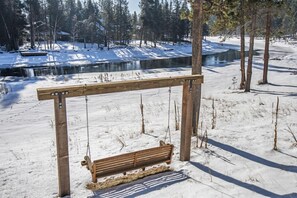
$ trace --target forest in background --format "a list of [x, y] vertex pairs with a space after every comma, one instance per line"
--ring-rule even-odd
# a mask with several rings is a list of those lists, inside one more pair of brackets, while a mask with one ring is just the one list
[[[126, 45], [133, 39], [141, 40], [140, 45], [144, 42], [150, 41], [155, 44], [159, 41], [169, 41], [175, 43], [191, 37], [192, 28], [192, 9], [190, 1], [182, 0], [141, 0], [140, 5], [140, 13], [130, 13], [127, 0], [67, 0], [63, 1], [59, 0], [0, 0], [1, 11], [0, 14], [0, 45], [8, 51], [14, 50], [18, 50], [20, 45], [29, 42], [33, 50], [40, 41], [46, 41], [48, 49], [52, 49], [52, 44], [59, 40], [97, 43], [99, 47], [109, 47], [110, 43], [121, 45]], [[207, 35], [211, 34], [228, 36], [240, 34], [240, 27], [244, 26], [247, 31], [251, 28], [251, 13], [256, 10], [257, 19], [256, 30], [256, 36], [264, 36], [267, 13], [271, 16], [271, 34], [273, 38], [288, 37], [296, 37], [297, 27], [297, 1], [293, 0], [274, 1], [268, 0], [204, 0], [204, 19], [203, 34]], [[240, 22], [241, 18], [242, 8], [239, 6], [244, 3], [245, 16], [243, 16], [244, 23]]]

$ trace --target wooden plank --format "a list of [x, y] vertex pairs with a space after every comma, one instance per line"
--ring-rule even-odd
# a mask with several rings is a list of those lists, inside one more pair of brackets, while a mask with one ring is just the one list
[[[99, 167], [109, 166], [113, 166], [114, 164], [133, 163], [134, 161], [134, 155], [131, 155], [137, 152], [135, 152], [132, 153], [124, 156], [124, 159], [123, 156], [114, 156], [111, 158], [106, 158], [99, 160], [94, 161], [94, 164]], [[166, 151], [157, 152], [153, 153], [146, 153], [138, 152], [137, 153], [136, 161], [143, 160], [147, 158], [152, 158], [160, 156], [164, 156], [168, 158], [169, 157], [171, 152], [170, 150], [166, 150]]]
[[149, 162], [158, 161], [162, 159], [164, 161], [168, 160], [170, 158], [168, 156], [160, 155], [161, 156], [157, 156], [150, 158], [148, 158], [141, 160], [138, 161], [137, 164], [145, 163]]
[[75, 97], [89, 95], [93, 95], [111, 93], [128, 91], [149, 89], [167, 87], [179, 86], [183, 84], [187, 81], [192, 80], [194, 83], [199, 84], [203, 83], [203, 75], [189, 75], [187, 76], [183, 76], [169, 77], [150, 79], [134, 80], [119, 82], [103, 83], [83, 85], [69, 86], [54, 87], [46, 88], [41, 88], [37, 89], [38, 100], [47, 100], [56, 98], [57, 93], [61, 93], [65, 94], [64, 97]]
[[[95, 164], [96, 168], [102, 169], [111, 168], [115, 168], [119, 166], [127, 166], [132, 164], [133, 165], [134, 160], [132, 159], [127, 159], [129, 160], [116, 161], [116, 160], [104, 163], [105, 164], [99, 163], [97, 163]], [[136, 160], [135, 164], [137, 165], [140, 162], [151, 161], [155, 159], [164, 158], [166, 160], [170, 159], [170, 157], [169, 153], [165, 153], [167, 154], [160, 154], [145, 156], [141, 157], [137, 157]]]
[[98, 177], [104, 177], [108, 176], [122, 173], [138, 169], [140, 169], [150, 166], [163, 163], [166, 161], [161, 160], [163, 161], [148, 163], [144, 165], [138, 166], [140, 167], [135, 167], [124, 169], [113, 171], [105, 172], [98, 174], [95, 175]]
[[31, 52], [29, 51], [25, 51], [27, 52], [22, 51], [24, 52], [20, 52], [21, 56], [45, 56], [49, 53], [45, 52], [35, 51], [36, 52], [32, 51]]
[[106, 163], [106, 165], [118, 162], [133, 162], [133, 156], [130, 155], [129, 157], [125, 158], [119, 158], [118, 160], [115, 158], [114, 158], [111, 160], [109, 160], [97, 161], [95, 164], [105, 165]]
[[54, 101], [55, 115], [56, 137], [57, 157], [58, 171], [58, 175], [59, 191], [58, 196], [61, 197], [68, 195], [70, 195], [70, 181], [69, 164], [68, 143], [67, 124], [66, 105], [66, 101], [64, 97], [60, 95], [60, 97], [55, 99]]
[[130, 165], [124, 165], [116, 167], [109, 167], [107, 166], [103, 168], [102, 167], [98, 167], [95, 169], [97, 169], [96, 171], [97, 173], [102, 172], [100, 173], [109, 172], [115, 172], [120, 171], [124, 172], [131, 168], [132, 168], [136, 167], [132, 164], [128, 164]]
[[128, 166], [132, 165], [133, 167], [134, 163], [133, 165], [133, 161], [128, 161], [130, 162], [121, 162], [115, 163], [117, 162], [113, 163], [109, 164], [111, 165], [105, 164], [106, 165], [99, 164], [95, 164], [97, 169], [103, 169], [101, 170], [111, 168], [115, 168], [123, 166]]
[[[173, 145], [164, 145], [164, 146], [147, 149], [134, 152], [115, 156], [94, 161], [93, 166], [96, 176], [97, 177], [102, 177], [122, 173], [133, 170], [147, 167], [148, 166], [157, 164], [162, 163], [170, 163], [171, 161]], [[94, 182], [94, 177], [93, 180]]]
[[183, 161], [189, 161], [190, 159], [191, 142], [192, 124], [193, 107], [192, 103], [191, 86], [190, 82], [188, 82], [183, 85], [183, 89], [182, 108], [182, 114], [181, 133], [180, 153], [180, 160]]
[[113, 160], [118, 160], [125, 159], [123, 160], [128, 159], [132, 159], [134, 154], [132, 153], [127, 153], [123, 154], [110, 157], [100, 159], [96, 160], [95, 159], [93, 163], [97, 164], [100, 163], [109, 162]]
[[147, 153], [149, 154], [151, 152], [158, 151], [159, 153], [160, 149], [162, 151], [164, 149], [170, 149], [173, 147], [170, 145], [164, 145], [166, 146], [155, 147], [147, 149], [141, 150], [134, 152], [128, 153], [117, 155], [110, 157], [105, 158], [97, 160], [94, 160], [94, 163], [102, 162], [111, 160], [113, 159], [117, 160], [121, 158], [133, 158], [134, 153]]

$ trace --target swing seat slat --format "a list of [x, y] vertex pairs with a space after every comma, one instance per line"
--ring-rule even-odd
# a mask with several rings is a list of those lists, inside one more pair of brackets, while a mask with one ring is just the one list
[[123, 173], [125, 174], [126, 172], [138, 169], [143, 169], [149, 166], [164, 163], [170, 164], [172, 159], [173, 151], [174, 146], [172, 144], [168, 144], [160, 143], [160, 147], [156, 147], [129, 153], [114, 156], [97, 160], [92, 162], [88, 156], [85, 157], [85, 164], [82, 163], [82, 165], [87, 165], [87, 166], [91, 172], [92, 176], [92, 180], [95, 184], [98, 178], [100, 178], [112, 175]]

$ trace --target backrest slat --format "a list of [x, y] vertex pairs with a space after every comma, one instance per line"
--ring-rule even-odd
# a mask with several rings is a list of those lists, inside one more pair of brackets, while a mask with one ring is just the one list
[[166, 163], [171, 162], [172, 153], [173, 149], [173, 145], [166, 144], [168, 145], [163, 145], [159, 147], [150, 148], [134, 152], [118, 155], [110, 157], [97, 160], [93, 161], [93, 170], [95, 170], [96, 177], [102, 177], [111, 175], [125, 172], [153, 165], [161, 163], [166, 162]]

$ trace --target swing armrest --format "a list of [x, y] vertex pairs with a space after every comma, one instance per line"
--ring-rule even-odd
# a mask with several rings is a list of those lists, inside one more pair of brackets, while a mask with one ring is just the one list
[[91, 160], [88, 156], [85, 156], [84, 159], [86, 160], [82, 161], [81, 160], [81, 165], [83, 166], [87, 166], [85, 167], [92, 172], [93, 172], [93, 167], [92, 169], [93, 165], [93, 164]]

